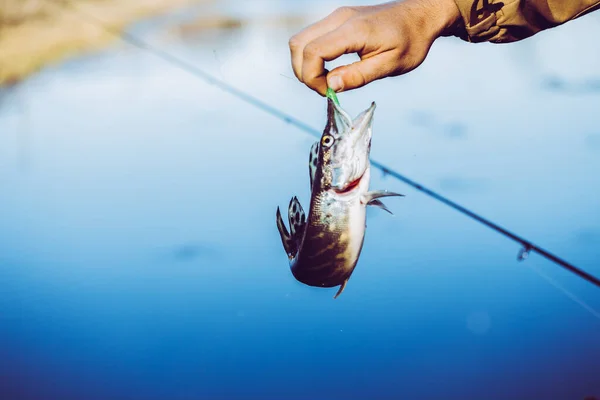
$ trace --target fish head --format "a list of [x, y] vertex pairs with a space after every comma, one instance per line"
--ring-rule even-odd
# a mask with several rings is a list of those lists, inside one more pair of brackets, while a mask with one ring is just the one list
[[344, 110], [328, 98], [328, 121], [320, 141], [319, 152], [319, 159], [322, 172], [321, 182], [324, 190], [331, 190], [340, 195], [344, 195], [353, 192], [358, 188], [368, 187], [368, 177], [370, 169], [370, 164], [369, 160], [371, 144], [373, 115], [376, 106], [374, 101], [369, 108], [352, 120]]

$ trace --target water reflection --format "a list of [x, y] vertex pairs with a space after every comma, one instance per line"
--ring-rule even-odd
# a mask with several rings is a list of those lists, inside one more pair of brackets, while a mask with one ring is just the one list
[[467, 327], [473, 334], [478, 335], [483, 335], [489, 332], [491, 328], [491, 317], [487, 312], [483, 311], [471, 312], [467, 317]]
[[465, 124], [459, 123], [449, 123], [451, 124], [447, 124], [444, 128], [444, 132], [447, 137], [452, 139], [465, 138], [467, 134], [467, 128]]
[[582, 229], [576, 232], [576, 239], [580, 244], [593, 246], [597, 248], [600, 253], [600, 229], [596, 228], [588, 228], [586, 229]]
[[19, 85], [8, 85], [0, 87], [0, 115], [8, 112], [15, 109], [18, 104], [18, 99], [16, 99]]
[[591, 149], [600, 149], [600, 134], [589, 134], [585, 136], [585, 146]]
[[422, 127], [429, 127], [435, 123], [435, 119], [434, 115], [427, 111], [422, 110], [418, 110], [410, 113], [409, 119], [411, 123], [417, 126]]
[[234, 41], [241, 36], [240, 30], [243, 26], [243, 20], [226, 16], [210, 16], [173, 27], [169, 31], [169, 37], [192, 44], [195, 43], [201, 43], [204, 45], [208, 43], [221, 44], [221, 43]]
[[173, 250], [172, 255], [177, 261], [186, 262], [194, 261], [198, 259], [215, 259], [220, 258], [221, 253], [217, 250], [217, 246], [206, 243], [202, 244], [198, 243], [188, 243], [190, 244], [185, 244], [178, 247]]
[[548, 91], [567, 94], [583, 95], [600, 93], [600, 78], [590, 78], [582, 80], [570, 80], [557, 76], [548, 76], [542, 80], [542, 87]]
[[461, 177], [447, 177], [440, 180], [439, 185], [443, 192], [453, 193], [456, 192], [479, 192], [486, 189], [486, 180], [482, 179], [471, 178]]
[[451, 140], [458, 139], [462, 139], [466, 138], [468, 129], [465, 123], [457, 121], [442, 121], [429, 111], [420, 110], [416, 110], [408, 113], [408, 121], [413, 125], [429, 133], [432, 133]]

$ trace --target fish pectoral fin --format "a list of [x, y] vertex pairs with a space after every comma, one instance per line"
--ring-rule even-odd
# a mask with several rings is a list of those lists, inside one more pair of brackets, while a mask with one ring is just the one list
[[366, 205], [371, 206], [372, 206], [380, 208], [386, 211], [392, 215], [394, 214], [386, 207], [384, 203], [379, 200], [375, 199], [373, 199]]
[[306, 216], [302, 207], [299, 201], [295, 195], [291, 200], [288, 209], [288, 217], [290, 228], [290, 235], [291, 239], [296, 243], [296, 248], [298, 248], [303, 237], [306, 224]]
[[337, 299], [339, 296], [344, 290], [347, 284], [348, 280], [347, 278], [341, 285], [338, 291], [334, 297], [334, 299]]
[[296, 252], [295, 242], [292, 239], [283, 221], [279, 207], [278, 206], [276, 215], [277, 225], [281, 238], [284, 249], [289, 257], [295, 254]]
[[377, 191], [373, 191], [365, 193], [361, 198], [361, 202], [365, 205], [369, 204], [370, 203], [374, 200], [379, 198], [395, 196], [400, 197], [404, 197], [404, 195], [399, 193], [391, 192], [384, 190], [379, 190]]

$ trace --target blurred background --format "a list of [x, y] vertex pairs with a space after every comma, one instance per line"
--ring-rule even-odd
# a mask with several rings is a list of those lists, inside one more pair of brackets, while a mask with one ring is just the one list
[[[343, 5], [376, 4], [372, 1], [288, 0], [79, 0], [0, 0], [0, 399], [38, 399], [579, 399], [600, 394], [600, 294], [597, 288], [536, 254], [518, 263], [519, 245], [405, 184], [373, 171], [372, 188], [403, 192], [407, 197], [386, 202], [395, 215], [369, 208], [365, 244], [356, 270], [341, 297], [333, 301], [337, 288], [319, 290], [294, 281], [275, 225], [275, 211], [295, 194], [308, 209], [308, 153], [314, 138], [149, 52], [117, 39], [110, 30], [131, 35], [321, 130], [325, 123], [325, 101], [294, 78], [287, 43], [291, 35]], [[523, 236], [596, 276], [600, 275], [600, 63], [600, 11], [511, 45], [469, 44], [452, 37], [437, 40], [424, 64], [413, 72], [340, 95], [342, 106], [354, 116], [377, 101], [371, 157]], [[329, 67], [356, 60], [356, 56], [344, 56]]]

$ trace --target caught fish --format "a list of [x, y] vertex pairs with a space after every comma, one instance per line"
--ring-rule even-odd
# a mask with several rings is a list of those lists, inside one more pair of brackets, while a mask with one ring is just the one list
[[289, 233], [284, 223], [278, 206], [276, 215], [277, 225], [284, 248], [288, 256], [292, 274], [299, 281], [307, 285], [327, 288], [339, 286], [335, 299], [343, 292], [348, 281], [355, 268], [363, 246], [366, 227], [366, 206], [375, 206], [392, 213], [379, 199], [383, 197], [404, 195], [386, 191], [369, 191], [370, 175], [370, 163], [369, 159], [371, 144], [373, 115], [376, 106], [374, 101], [370, 107], [353, 120], [332, 99], [327, 98], [327, 123], [320, 140], [313, 144], [310, 151], [309, 168], [311, 191], [310, 205], [307, 217], [297, 197], [293, 197], [289, 204], [288, 211]]

